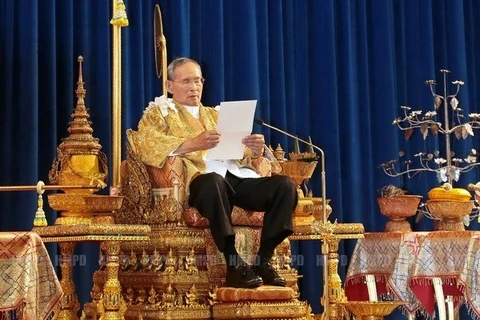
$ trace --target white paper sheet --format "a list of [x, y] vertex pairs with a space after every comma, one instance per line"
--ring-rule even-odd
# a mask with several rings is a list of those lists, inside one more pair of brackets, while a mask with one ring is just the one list
[[247, 100], [245, 101], [237, 101], [221, 102], [220, 107], [219, 116], [217, 124], [217, 129], [221, 134], [220, 142], [216, 147], [207, 151], [206, 159], [213, 160], [243, 159], [243, 155], [245, 146], [241, 143], [243, 138], [251, 134], [256, 106], [258, 100]]

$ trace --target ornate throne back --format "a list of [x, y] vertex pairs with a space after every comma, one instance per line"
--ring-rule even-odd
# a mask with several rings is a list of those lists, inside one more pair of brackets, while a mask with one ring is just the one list
[[[144, 165], [130, 149], [126, 160], [121, 165], [122, 185], [122, 193], [125, 197], [122, 208], [116, 214], [116, 222], [125, 224], [134, 223], [145, 223], [153, 227], [148, 244], [127, 242], [122, 245], [123, 255], [121, 266], [120, 279], [125, 297], [130, 305], [127, 312], [126, 317], [138, 318], [138, 312], [142, 313], [144, 318], [159, 316], [158, 312], [166, 308], [172, 312], [182, 312], [183, 319], [211, 319], [210, 306], [215, 303], [216, 295], [215, 290], [223, 284], [225, 273], [225, 266], [223, 255], [217, 250], [208, 227], [208, 220], [204, 218], [193, 208], [188, 207], [183, 164], [179, 157], [171, 157], [161, 169]], [[235, 226], [238, 252], [247, 260], [251, 262], [258, 248], [263, 217], [263, 212], [249, 212], [235, 207], [232, 216], [232, 221]], [[298, 291], [296, 270], [290, 267], [291, 256], [289, 243], [287, 239], [277, 249], [272, 261], [296, 295]], [[271, 175], [270, 161], [264, 158], [257, 158], [253, 164], [260, 175]], [[187, 308], [191, 314], [185, 315]]]

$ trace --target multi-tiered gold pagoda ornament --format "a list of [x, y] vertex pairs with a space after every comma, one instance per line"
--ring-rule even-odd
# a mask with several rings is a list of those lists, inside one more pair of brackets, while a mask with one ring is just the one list
[[[50, 206], [56, 210], [62, 211], [62, 218], [57, 219], [56, 224], [74, 224], [89, 223], [88, 218], [91, 214], [85, 204], [84, 197], [101, 188], [105, 187], [108, 169], [106, 156], [101, 150], [101, 146], [98, 139], [93, 137], [93, 130], [91, 126], [91, 121], [88, 120], [90, 116], [86, 107], [84, 99], [86, 94], [82, 74], [82, 64], [83, 58], [79, 55], [79, 75], [76, 92], [77, 100], [77, 104], [71, 116], [73, 119], [69, 124], [68, 132], [69, 136], [63, 139], [57, 149], [57, 155], [53, 162], [49, 175], [50, 183], [70, 187], [62, 189], [65, 193], [63, 193], [49, 195], [49, 200]], [[70, 186], [79, 186], [79, 188], [73, 188]], [[84, 187], [86, 186], [92, 186], [92, 188]]]

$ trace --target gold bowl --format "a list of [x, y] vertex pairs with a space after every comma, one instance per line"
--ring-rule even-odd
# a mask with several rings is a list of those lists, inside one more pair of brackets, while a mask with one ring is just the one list
[[379, 319], [383, 319], [383, 317], [388, 315], [392, 313], [394, 309], [400, 306], [405, 304], [405, 302], [399, 301], [349, 301], [347, 302], [337, 302], [341, 305], [348, 309], [348, 311], [352, 313], [361, 319], [372, 319], [370, 320]]
[[97, 213], [111, 213], [116, 210], [117, 210], [121, 207], [124, 197], [122, 196], [98, 195], [86, 195], [83, 197], [87, 208], [92, 212]]
[[[313, 202], [312, 213], [316, 221], [323, 222], [323, 204], [322, 197], [307, 197], [303, 199], [311, 200]], [[330, 199], [325, 199], [326, 207], [325, 205], [326, 211], [326, 218], [328, 219], [332, 211], [332, 209], [330, 205], [329, 206]]]
[[473, 208], [473, 200], [466, 201], [444, 200], [427, 200], [427, 206], [428, 210], [433, 217], [439, 220], [439, 223], [434, 225], [436, 230], [451, 231], [461, 231], [466, 230], [463, 221], [462, 223], [462, 218], [470, 214]]
[[416, 195], [399, 195], [401, 196], [389, 197], [381, 197], [377, 198], [377, 202], [379, 206], [381, 212], [384, 216], [391, 217], [398, 217], [396, 218], [405, 217], [409, 217], [415, 215], [416, 212], [422, 198], [422, 196]]
[[291, 177], [295, 184], [298, 186], [306, 179], [311, 177], [317, 165], [317, 161], [313, 161], [309, 162], [305, 161], [285, 161], [280, 163], [282, 170], [280, 174], [285, 175]]
[[415, 195], [398, 195], [400, 196], [388, 197], [380, 197], [376, 199], [379, 206], [381, 214], [388, 217], [390, 219], [386, 224], [384, 231], [387, 232], [408, 232], [412, 231], [410, 223], [405, 219], [415, 215], [421, 200], [423, 196]]
[[56, 194], [48, 194], [48, 200], [49, 206], [53, 209], [57, 211], [64, 211], [85, 212], [90, 212], [86, 205], [84, 199], [84, 194], [70, 194], [58, 193]]
[[473, 208], [473, 200], [467, 201], [442, 200], [427, 200], [427, 206], [429, 211], [433, 217], [441, 219], [458, 219], [466, 215], [470, 214]]
[[299, 198], [298, 201], [297, 205], [294, 211], [294, 216], [310, 216], [312, 213], [314, 204], [312, 200], [307, 198]]

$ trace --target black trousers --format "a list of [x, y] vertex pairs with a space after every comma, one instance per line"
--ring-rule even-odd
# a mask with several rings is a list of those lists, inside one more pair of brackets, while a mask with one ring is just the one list
[[265, 211], [264, 216], [261, 241], [276, 238], [283, 234], [285, 238], [293, 232], [293, 225], [292, 216], [298, 200], [296, 186], [289, 177], [280, 175], [271, 177], [251, 178], [239, 178], [228, 172], [225, 178], [215, 173], [202, 174], [194, 178], [190, 185], [189, 205], [196, 208], [200, 214], [209, 220], [211, 232], [218, 249], [223, 252], [225, 247], [225, 237], [234, 235], [231, 216], [234, 205], [250, 211]]

